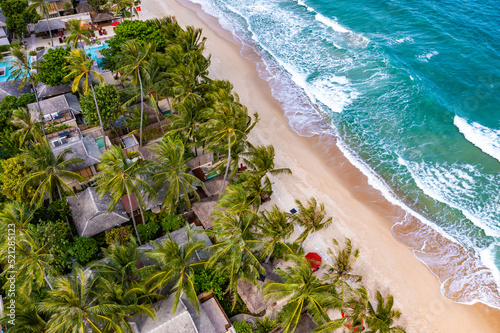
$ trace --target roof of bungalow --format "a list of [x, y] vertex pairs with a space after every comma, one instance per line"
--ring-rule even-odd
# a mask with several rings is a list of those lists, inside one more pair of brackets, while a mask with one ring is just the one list
[[67, 198], [76, 228], [79, 236], [84, 237], [92, 236], [127, 222], [129, 218], [125, 211], [120, 203], [117, 204], [114, 211], [110, 213], [106, 213], [111, 199], [111, 195], [107, 194], [101, 199], [96, 192], [94, 188], [88, 188], [82, 192], [78, 193], [76, 197], [69, 197]]
[[152, 148], [156, 146], [158, 142], [162, 140], [161, 137], [160, 139], [153, 141], [144, 146], [139, 148], [138, 151], [139, 154], [143, 160], [156, 161], [158, 161], [154, 153], [151, 149]]
[[[69, 110], [69, 106], [65, 96], [61, 95], [62, 96], [57, 96], [53, 97], [43, 100], [39, 101], [41, 111], [44, 115], [61, 112], [66, 112]], [[28, 104], [28, 109], [32, 112], [38, 112], [37, 103]]]
[[65, 94], [71, 92], [71, 86], [66, 84], [62, 84], [57, 86], [49, 86], [44, 84], [40, 84], [38, 88], [38, 92], [39, 98], [41, 98], [45, 99], [51, 97]]
[[106, 13], [99, 13], [95, 14], [92, 18], [92, 21], [95, 23], [106, 21], [110, 21], [114, 19], [114, 18], [113, 14], [105, 12]]
[[35, 25], [35, 33], [37, 33], [46, 32], [50, 30], [55, 30], [64, 29], [65, 27], [65, 23], [60, 19], [53, 19], [51, 20], [41, 20], [37, 23]]
[[210, 197], [202, 200], [198, 202], [192, 203], [192, 210], [196, 215], [199, 221], [205, 229], [210, 229], [213, 227], [212, 218], [212, 214], [214, 210], [222, 210], [216, 206], [217, 202], [217, 197]]
[[81, 113], [81, 109], [77, 96], [72, 93], [65, 93], [64, 96], [67, 102], [69, 107], [73, 112], [75, 114], [79, 114]]
[[280, 276], [274, 272], [274, 267], [269, 264], [262, 264], [265, 270], [265, 275], [259, 276], [258, 282], [258, 286], [257, 286], [250, 282], [245, 280], [238, 280], [238, 293], [242, 300], [245, 304], [250, 312], [254, 314], [258, 314], [266, 309], [271, 307], [272, 302], [266, 302], [263, 297], [263, 293], [262, 289], [264, 282], [280, 282], [282, 281]]
[[197, 333], [201, 332], [206, 333], [224, 333], [228, 330], [221, 332], [216, 330], [210, 319], [202, 306], [200, 306], [200, 311], [198, 315], [183, 294], [174, 313], [172, 312], [174, 301], [174, 295], [172, 294], [165, 299], [154, 304], [158, 318], [154, 320], [145, 315], [135, 316], [132, 322], [133, 332], [148, 333]]
[[4, 91], [4, 92], [8, 94], [16, 97], [20, 97], [23, 94], [32, 92], [31, 86], [30, 84], [26, 84], [22, 89], [18, 89], [21, 82], [21, 80], [16, 80], [14, 81], [0, 82], [0, 89]]
[[87, 3], [80, 3], [76, 8], [77, 13], [80, 13], [93, 12], [94, 10], [91, 5], [90, 5]]
[[90, 137], [83, 137], [82, 140], [70, 143], [53, 149], [54, 155], [57, 156], [67, 149], [71, 149], [71, 153], [66, 156], [66, 159], [75, 158], [82, 158], [85, 160], [83, 162], [67, 168], [71, 171], [77, 171], [96, 164], [100, 163], [101, 153], [97, 144], [94, 138]]
[[0, 101], [4, 99], [6, 97], [11, 95], [2, 89], [0, 89]]

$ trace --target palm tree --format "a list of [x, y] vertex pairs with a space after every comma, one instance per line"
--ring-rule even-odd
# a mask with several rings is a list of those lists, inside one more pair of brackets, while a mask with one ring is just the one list
[[[53, 259], [53, 255], [46, 252], [45, 245], [38, 244], [36, 240], [32, 238], [29, 234], [25, 234], [25, 236], [17, 239], [15, 243], [16, 261], [13, 265], [9, 264], [10, 268], [4, 271], [3, 275], [6, 276], [12, 272], [15, 272], [15, 277], [19, 287], [19, 289], [29, 295], [33, 289], [33, 285], [38, 288], [42, 288], [47, 285], [50, 289], [53, 289], [47, 274], [53, 271], [50, 261]], [[7, 247], [0, 248], [0, 256], [2, 263], [7, 264], [10, 254]]]
[[3, 316], [0, 320], [0, 324], [5, 331], [11, 333], [34, 333], [45, 332], [46, 323], [37, 309], [37, 301], [30, 296], [32, 295], [22, 292], [16, 293], [15, 312], [15, 325], [10, 325], [12, 320], [5, 311]]
[[127, 8], [128, 10], [130, 0], [109, 0], [102, 6], [101, 7], [102, 10], [106, 10], [113, 9], [114, 13], [114, 14], [119, 16], [121, 22], [123, 23], [123, 18], [122, 14]]
[[267, 176], [268, 173], [272, 175], [284, 174], [291, 174], [291, 170], [288, 168], [280, 168], [276, 169], [274, 161], [275, 153], [274, 147], [271, 145], [266, 146], [256, 146], [258, 147], [251, 146], [250, 150], [242, 155], [248, 157], [243, 160], [248, 166], [251, 172], [261, 175], [261, 177]]
[[48, 18], [49, 18], [49, 14], [50, 10], [49, 5], [45, 0], [32, 0], [30, 5], [28, 8], [29, 11], [34, 12], [38, 8], [40, 12], [40, 16], [45, 18], [46, 20], [47, 25], [51, 40], [51, 46], [54, 47], [52, 34]]
[[93, 95], [103, 137], [105, 148], [107, 150], [107, 146], [105, 138], [105, 133], [94, 89], [92, 80], [96, 79], [101, 83], [105, 82], [102, 75], [92, 69], [93, 63], [93, 59], [88, 56], [83, 50], [73, 49], [67, 58], [69, 65], [64, 68], [70, 71], [68, 75], [63, 79], [68, 80], [72, 80], [72, 91], [75, 92], [79, 90], [80, 85], [82, 85], [82, 91], [86, 96], [89, 92], [89, 88]]
[[337, 285], [341, 284], [341, 295], [342, 300], [345, 292], [345, 287], [350, 288], [348, 282], [351, 281], [356, 282], [356, 283], [361, 281], [361, 276], [351, 274], [352, 266], [354, 262], [355, 262], [359, 255], [359, 249], [353, 249], [350, 239], [346, 238], [345, 241], [345, 247], [342, 249], [336, 239], [331, 239], [336, 247], [337, 245], [337, 253], [334, 253], [329, 247], [328, 252], [334, 256], [334, 260], [332, 265], [324, 264], [328, 266], [328, 277], [331, 278], [333, 283]]
[[402, 313], [397, 309], [393, 309], [394, 304], [394, 300], [392, 295], [387, 295], [387, 302], [386, 304], [384, 298], [379, 291], [376, 292], [377, 304], [376, 308], [373, 307], [371, 303], [369, 303], [368, 308], [369, 317], [366, 319], [367, 327], [374, 333], [406, 333], [404, 327], [398, 325], [394, 326], [393, 325], [394, 320], [399, 319]]
[[241, 174], [239, 178], [236, 182], [240, 184], [244, 189], [247, 195], [248, 200], [253, 207], [255, 211], [258, 211], [265, 197], [270, 197], [273, 193], [271, 181], [267, 178], [262, 182], [260, 175], [246, 171]]
[[129, 205], [131, 209], [130, 214], [132, 218], [135, 231], [140, 245], [142, 245], [138, 231], [134, 215], [131, 194], [135, 197], [141, 213], [143, 224], [145, 220], [143, 214], [145, 207], [143, 193], [154, 198], [155, 193], [150, 185], [139, 177], [145, 170], [140, 160], [134, 161], [129, 160], [121, 148], [117, 146], [112, 146], [101, 158], [101, 162], [100, 166], [101, 172], [95, 176], [96, 184], [96, 191], [103, 197], [107, 194], [111, 194], [111, 199], [108, 208], [108, 212], [112, 212], [115, 208], [117, 203], [124, 195], [128, 196]]
[[99, 277], [91, 274], [86, 274], [82, 268], [75, 268], [72, 274], [57, 278], [55, 282], [55, 289], [49, 291], [45, 299], [38, 304], [41, 312], [50, 316], [47, 325], [46, 333], [67, 332], [87, 332], [87, 330], [98, 332], [103, 332], [99, 329], [104, 325], [109, 325], [113, 326], [114, 332], [122, 332], [119, 327], [119, 323], [113, 321], [114, 316], [121, 314], [124, 316], [128, 316], [123, 310], [122, 306], [115, 303], [105, 301], [103, 296], [99, 293], [97, 287]]
[[302, 245], [305, 240], [310, 233], [318, 231], [328, 227], [332, 222], [332, 217], [326, 218], [326, 214], [324, 204], [318, 204], [315, 198], [311, 198], [307, 203], [307, 206], [304, 206], [299, 200], [295, 200], [298, 207], [298, 214], [294, 214], [294, 219], [300, 226], [304, 228], [301, 234], [296, 241], [300, 243], [299, 249], [297, 250], [297, 254], [302, 246]]
[[290, 254], [293, 254], [293, 250], [286, 244], [286, 239], [290, 237], [294, 230], [294, 225], [290, 221], [290, 214], [280, 210], [275, 204], [270, 211], [265, 211], [261, 213], [261, 217], [257, 226], [259, 231], [256, 235], [259, 240], [263, 245], [262, 256], [266, 258], [265, 262], [268, 263], [277, 245], [280, 244], [289, 250]]
[[224, 208], [227, 213], [238, 215], [248, 214], [256, 216], [256, 210], [253, 209], [252, 202], [247, 193], [246, 189], [240, 184], [234, 183], [228, 186], [224, 192], [220, 197], [217, 203], [218, 207]]
[[182, 102], [178, 102], [175, 106], [176, 113], [169, 116], [171, 121], [169, 126], [172, 132], [179, 132], [183, 134], [184, 139], [184, 144], [187, 145], [189, 140], [193, 141], [196, 155], [197, 153], [196, 141], [199, 137], [200, 126], [202, 111], [204, 107], [204, 103], [201, 100], [191, 97], [185, 98]]
[[[121, 80], [124, 81], [131, 76], [132, 78], [131, 83], [137, 85], [139, 83], [141, 100], [141, 115], [144, 113], [144, 98], [141, 71], [145, 71], [145, 67], [149, 61], [151, 54], [155, 52], [155, 43], [145, 43], [141, 41], [133, 40], [127, 40], [122, 46], [118, 62], [123, 65], [117, 71], [122, 73]], [[140, 147], [142, 147], [142, 135], [143, 125], [141, 116], [140, 135]]]
[[70, 36], [66, 37], [66, 44], [70, 45], [74, 48], [77, 48], [79, 42], [84, 50], [84, 45], [82, 41], [90, 45], [90, 37], [89, 39], [90, 32], [82, 25], [82, 21], [78, 19], [71, 19], [66, 23], [68, 24], [67, 28], [70, 32]]
[[276, 270], [283, 280], [283, 282], [266, 282], [263, 289], [264, 293], [264, 299], [269, 300], [281, 300], [287, 298], [287, 305], [283, 308], [282, 319], [282, 326], [283, 332], [294, 332], [297, 325], [304, 311], [309, 312], [318, 324], [330, 320], [325, 310], [328, 308], [338, 308], [342, 303], [335, 294], [335, 290], [333, 285], [323, 281], [314, 275], [309, 262], [304, 257], [294, 257], [292, 265], [284, 270]]
[[28, 59], [28, 55], [26, 51], [22, 49], [20, 45], [12, 45], [11, 48], [11, 55], [14, 59], [10, 63], [11, 68], [8, 80], [12, 80], [12, 84], [14, 84], [15, 80], [21, 79], [19, 87], [21, 90], [26, 84], [26, 83], [30, 82], [34, 92], [37, 104], [38, 111], [41, 115], [41, 107], [40, 107], [37, 89], [37, 85], [38, 81], [36, 76], [32, 69], [31, 65]]
[[62, 199], [64, 194], [75, 195], [73, 191], [67, 184], [65, 180], [72, 180], [83, 181], [86, 179], [79, 174], [70, 170], [73, 166], [83, 162], [83, 158], [73, 158], [65, 159], [66, 156], [72, 152], [70, 148], [66, 149], [56, 157], [50, 147], [46, 139], [43, 139], [40, 143], [33, 146], [32, 149], [24, 151], [23, 156], [25, 163], [31, 167], [32, 172], [25, 177], [20, 185], [21, 191], [26, 192], [28, 188], [32, 186], [36, 188], [35, 193], [31, 201], [31, 205], [39, 207], [46, 196], [51, 203], [54, 199], [54, 194], [57, 192], [60, 199]]
[[[248, 116], [246, 107], [234, 102], [224, 102], [219, 104], [216, 109], [208, 112], [206, 116], [209, 120], [203, 124], [203, 128], [204, 132], [207, 137], [207, 142], [210, 148], [215, 151], [220, 151], [227, 150], [227, 160], [223, 183], [222, 182], [221, 193], [223, 191], [231, 163], [232, 153], [232, 149], [235, 148], [235, 153], [239, 154], [243, 145], [246, 141], [247, 136], [259, 120], [257, 112], [254, 114], [255, 122]], [[234, 160], [237, 166], [238, 161], [236, 155]], [[235, 173], [236, 168], [233, 168]]]
[[198, 313], [199, 311], [199, 305], [196, 292], [194, 286], [194, 272], [196, 267], [202, 267], [205, 262], [197, 257], [197, 252], [205, 247], [205, 242], [193, 236], [191, 228], [187, 224], [186, 229], [187, 242], [179, 244], [173, 240], [168, 233], [169, 239], [161, 244], [155, 242], [156, 249], [144, 253], [147, 257], [158, 263], [158, 267], [145, 281], [146, 285], [151, 286], [155, 289], [161, 289], [170, 282], [175, 282], [171, 291], [175, 293], [172, 314], [176, 311], [177, 306], [183, 291]]
[[38, 117], [33, 114], [26, 108], [21, 108], [14, 110], [13, 115], [12, 124], [19, 128], [15, 133], [19, 136], [19, 149], [26, 141], [31, 138], [38, 142], [42, 138], [42, 134], [40, 130], [41, 126]]
[[182, 200], [188, 209], [190, 206], [190, 197], [191, 193], [199, 201], [199, 196], [196, 190], [196, 186], [200, 186], [204, 188], [204, 184], [196, 177], [188, 173], [189, 169], [186, 164], [186, 160], [184, 156], [185, 149], [182, 141], [173, 139], [165, 135], [163, 140], [157, 143], [151, 150], [155, 155], [157, 160], [150, 163], [150, 172], [153, 174], [151, 178], [153, 182], [152, 187], [158, 190], [168, 183], [168, 185], [162, 206], [166, 209], [168, 213], [173, 213], [177, 205]]
[[8, 239], [9, 234], [10, 230], [14, 229], [18, 238], [22, 235], [28, 232], [27, 225], [33, 220], [34, 214], [36, 210], [27, 204], [14, 201], [12, 202], [6, 203], [0, 212], [0, 244], [4, 244]]
[[207, 248], [213, 255], [207, 260], [206, 268], [218, 270], [222, 276], [227, 276], [229, 280], [227, 291], [231, 292], [233, 296], [233, 306], [236, 304], [237, 284], [238, 279], [244, 279], [256, 285], [257, 283], [256, 277], [265, 271], [254, 252], [257, 249], [258, 243], [254, 238], [250, 229], [255, 219], [255, 214], [243, 214], [235, 215], [227, 212], [215, 211], [213, 214], [213, 229], [206, 232], [217, 239], [217, 243]]

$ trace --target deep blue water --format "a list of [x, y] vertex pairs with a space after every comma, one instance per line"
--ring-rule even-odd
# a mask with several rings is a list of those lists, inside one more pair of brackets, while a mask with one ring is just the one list
[[[471, 303], [478, 301], [500, 308], [500, 80], [500, 8], [497, 1], [445, 0], [328, 1], [324, 0], [191, 0], [213, 15], [245, 45], [262, 54], [263, 60], [258, 66], [261, 76], [268, 80], [276, 98], [281, 101], [292, 126], [300, 135], [309, 136], [327, 131], [338, 137], [337, 144], [350, 160], [368, 176], [372, 185], [380, 190], [392, 202], [398, 204], [429, 227], [404, 236], [431, 242], [437, 233], [449, 240], [448, 254], [433, 258], [425, 252], [426, 243], [416, 255], [440, 277], [445, 295], [458, 302]], [[467, 249], [468, 259], [461, 258], [457, 248]], [[326, 128], [319, 119], [330, 120], [330, 126]], [[448, 274], [436, 273], [449, 268]]]

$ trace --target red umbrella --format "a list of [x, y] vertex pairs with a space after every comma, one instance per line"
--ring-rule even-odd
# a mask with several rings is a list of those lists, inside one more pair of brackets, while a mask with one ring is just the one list
[[312, 252], [305, 254], [305, 257], [309, 262], [313, 271], [313, 272], [318, 270], [321, 264], [322, 260], [321, 256], [319, 254]]
[[114, 22], [110, 25], [114, 27], [115, 27], [121, 23], [119, 22]]

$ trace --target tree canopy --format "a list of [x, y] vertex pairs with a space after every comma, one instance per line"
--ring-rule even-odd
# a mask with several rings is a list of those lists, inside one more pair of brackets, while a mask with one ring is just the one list
[[67, 82], [63, 79], [69, 74], [69, 70], [66, 68], [64, 68], [70, 64], [66, 58], [70, 53], [70, 48], [59, 47], [50, 49], [44, 55], [42, 60], [38, 63], [38, 78], [41, 82], [46, 84], [50, 86], [57, 86]]
[[[95, 95], [103, 123], [107, 127], [111, 126], [118, 117], [122, 114], [121, 105], [122, 105], [120, 93], [114, 85], [108, 84], [95, 86]], [[92, 94], [82, 95], [80, 100], [80, 104], [82, 111], [82, 113], [90, 126], [99, 126], [99, 117], [96, 108], [94, 98]]]

